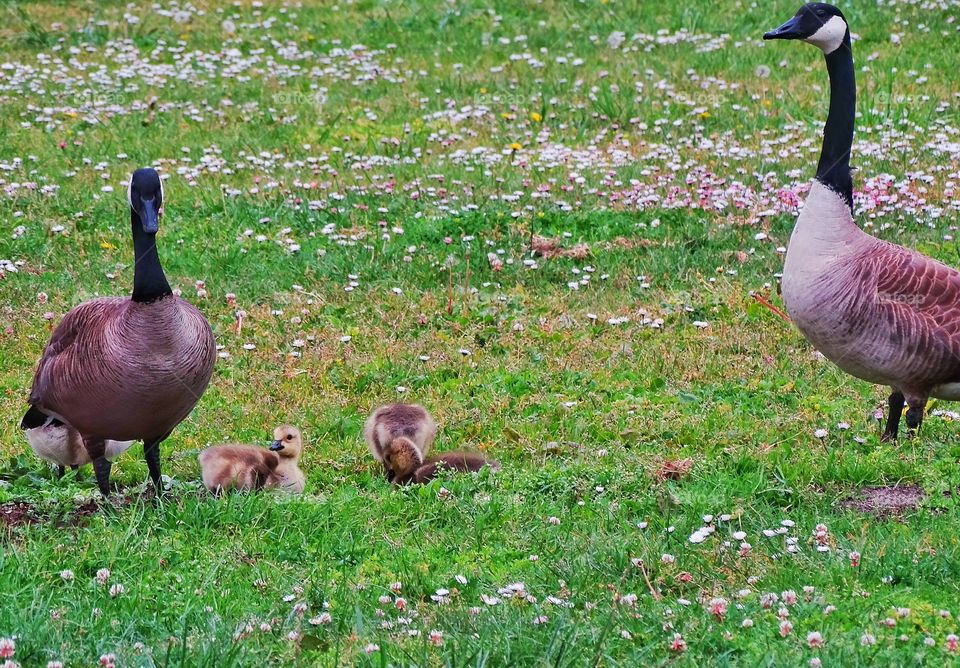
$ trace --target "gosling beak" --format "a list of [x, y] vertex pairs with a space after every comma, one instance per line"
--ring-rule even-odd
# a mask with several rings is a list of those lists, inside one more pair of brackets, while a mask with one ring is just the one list
[[801, 21], [799, 16], [795, 16], [776, 29], [768, 32], [763, 35], [764, 40], [784, 39], [788, 40], [795, 39], [802, 39], [804, 36], [800, 29], [800, 25]]
[[155, 234], [158, 230], [158, 221], [159, 215], [152, 198], [149, 200], [141, 200], [141, 210], [139, 213], [144, 232], [148, 234]]
[[284, 446], [281, 440], [274, 440], [271, 444], [269, 448], [272, 451], [279, 451], [284, 449]]

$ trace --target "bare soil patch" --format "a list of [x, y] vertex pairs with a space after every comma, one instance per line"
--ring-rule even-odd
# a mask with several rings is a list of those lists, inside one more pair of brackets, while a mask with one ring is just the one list
[[541, 236], [534, 234], [531, 241], [531, 250], [536, 254], [541, 256], [546, 259], [550, 259], [556, 257], [561, 257], [575, 259], [584, 259], [590, 256], [590, 249], [588, 245], [584, 243], [578, 243], [570, 248], [563, 248], [560, 240]]
[[13, 501], [0, 505], [0, 524], [9, 527], [20, 526], [33, 523], [39, 519], [33, 512], [33, 506], [29, 503]]
[[923, 489], [917, 485], [866, 487], [857, 491], [843, 502], [845, 508], [881, 517], [896, 517], [917, 509], [925, 497]]

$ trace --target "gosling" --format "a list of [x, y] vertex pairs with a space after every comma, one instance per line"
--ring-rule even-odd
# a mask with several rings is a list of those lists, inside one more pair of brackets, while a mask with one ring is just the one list
[[431, 481], [444, 471], [467, 472], [477, 472], [487, 466], [494, 470], [499, 470], [499, 463], [485, 458], [481, 454], [465, 452], [451, 452], [438, 454], [425, 460], [412, 442], [405, 438], [399, 438], [388, 445], [384, 452], [384, 463], [387, 469], [387, 478], [396, 485], [419, 484]]
[[298, 494], [305, 490], [305, 477], [297, 464], [303, 448], [302, 434], [297, 428], [289, 425], [282, 425], [274, 430], [274, 439], [268, 450], [257, 446], [234, 444], [211, 447], [200, 453], [199, 458], [204, 484], [211, 493], [218, 494], [231, 489], [252, 491], [267, 488], [275, 488], [288, 492]]
[[[57, 419], [50, 417], [43, 425], [25, 430], [25, 435], [31, 448], [38, 457], [57, 466], [58, 477], [63, 478], [67, 466], [76, 471], [79, 479], [79, 467], [91, 463], [91, 460], [79, 432]], [[112, 462], [133, 445], [133, 441], [125, 441], [105, 440], [105, 457]]]
[[435, 440], [437, 429], [436, 423], [428, 411], [421, 405], [397, 403], [379, 407], [371, 415], [364, 425], [364, 435], [371, 453], [377, 460], [384, 464], [388, 481], [392, 481], [392, 468], [386, 464], [385, 453], [391, 446], [401, 450], [411, 447], [417, 451], [421, 463]]

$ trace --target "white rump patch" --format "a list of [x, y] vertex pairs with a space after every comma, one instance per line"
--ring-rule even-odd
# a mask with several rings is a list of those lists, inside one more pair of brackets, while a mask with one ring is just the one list
[[822, 50], [824, 54], [829, 54], [839, 48], [842, 43], [847, 30], [847, 25], [841, 17], [837, 16], [832, 16], [825, 24], [812, 35], [804, 40], [805, 41], [816, 46]]

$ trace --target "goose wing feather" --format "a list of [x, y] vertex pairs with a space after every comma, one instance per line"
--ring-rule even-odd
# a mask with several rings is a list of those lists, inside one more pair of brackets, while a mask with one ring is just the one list
[[122, 298], [107, 298], [92, 300], [79, 305], [68, 312], [54, 331], [42, 355], [35, 373], [29, 400], [30, 404], [42, 410], [56, 414], [58, 407], [57, 397], [64, 378], [70, 378], [72, 369], [76, 367], [78, 351], [83, 357], [96, 358], [99, 348], [97, 339], [90, 334], [101, 331], [106, 322], [126, 300]]
[[865, 254], [861, 260], [868, 265], [867, 272], [876, 277], [877, 301], [882, 323], [887, 329], [891, 346], [899, 350], [907, 367], [903, 370], [912, 377], [921, 378], [929, 385], [960, 381], [960, 272], [944, 264], [909, 249], [883, 242], [877, 252]]

